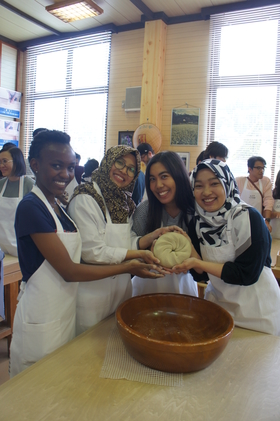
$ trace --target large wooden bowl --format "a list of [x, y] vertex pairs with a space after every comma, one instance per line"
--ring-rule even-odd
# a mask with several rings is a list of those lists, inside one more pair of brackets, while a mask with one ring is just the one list
[[131, 298], [120, 305], [116, 311], [117, 326], [125, 346], [130, 355], [139, 362], [151, 368], [163, 371], [183, 373], [197, 371], [205, 368], [215, 361], [225, 348], [231, 336], [235, 324], [230, 314], [220, 306], [208, 301], [186, 295], [174, 294], [149, 294]]

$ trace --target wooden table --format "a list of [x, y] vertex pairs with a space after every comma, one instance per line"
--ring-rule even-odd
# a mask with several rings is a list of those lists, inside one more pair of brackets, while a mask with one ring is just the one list
[[[4, 265], [4, 290], [5, 308], [5, 312], [6, 320], [0, 323], [0, 339], [7, 337], [8, 341], [8, 350], [10, 345], [13, 326], [14, 316], [16, 308], [19, 285], [22, 276], [19, 265], [18, 258], [6, 254], [3, 261]], [[1, 415], [0, 418], [1, 421]]]
[[0, 421], [63, 421], [172, 421], [280, 421], [280, 338], [243, 329], [235, 328], [233, 335], [223, 353], [211, 366], [202, 371], [183, 375], [183, 387], [173, 387], [153, 385], [125, 380], [104, 379], [99, 376], [104, 359], [107, 341], [115, 319], [111, 316], [7, 382], [0, 386]]

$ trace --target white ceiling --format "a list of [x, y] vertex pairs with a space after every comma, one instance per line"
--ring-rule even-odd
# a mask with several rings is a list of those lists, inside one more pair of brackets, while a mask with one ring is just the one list
[[[85, 19], [71, 23], [65, 23], [45, 11], [45, 6], [55, 3], [59, 0], [0, 0], [0, 35], [4, 41], [11, 40], [17, 43], [43, 37], [53, 36], [55, 31], [57, 37], [61, 33], [85, 31], [94, 28], [100, 28], [105, 25], [112, 24], [118, 27], [126, 25], [131, 25], [131, 29], [135, 28], [135, 24], [141, 24], [141, 17], [144, 13], [146, 17], [150, 11], [153, 13], [162, 12], [170, 19], [180, 17], [186, 19], [185, 15], [191, 15], [200, 14], [203, 8], [222, 6], [233, 3], [245, 3], [249, 5], [255, 3], [259, 4], [261, 0], [223, 0], [95, 0], [98, 5], [104, 10], [104, 13], [98, 17]], [[19, 15], [14, 11], [8, 10], [4, 5], [9, 5], [16, 9], [33, 18], [39, 22], [35, 23]], [[263, 0], [263, 5], [268, 3], [276, 0]], [[200, 16], [196, 17], [192, 16], [195, 20], [199, 20]], [[119, 28], [121, 31], [125, 28]], [[38, 25], [42, 22], [42, 26]]]

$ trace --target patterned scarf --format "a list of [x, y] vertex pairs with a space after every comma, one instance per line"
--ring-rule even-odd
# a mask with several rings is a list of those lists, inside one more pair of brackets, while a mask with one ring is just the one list
[[224, 162], [215, 159], [202, 161], [193, 171], [191, 179], [191, 184], [193, 189], [198, 172], [203, 169], [208, 169], [212, 171], [219, 180], [224, 188], [226, 197], [225, 202], [221, 208], [214, 212], [205, 212], [195, 201], [195, 226], [197, 235], [200, 241], [200, 243], [217, 247], [228, 244], [227, 228], [229, 217], [234, 221], [232, 225], [237, 226], [237, 232], [232, 233], [235, 239], [236, 250], [240, 249], [240, 252], [236, 252], [238, 256], [244, 250], [244, 246], [248, 247], [250, 243], [251, 234], [248, 211], [249, 206], [241, 200], [236, 182], [229, 168]]
[[[107, 223], [105, 203], [109, 212], [112, 222], [118, 224], [127, 222], [127, 218], [133, 214], [136, 205], [132, 199], [132, 194], [136, 180], [139, 174], [141, 166], [141, 161], [139, 151], [127, 146], [114, 146], [107, 151], [101, 162], [100, 167], [93, 172], [91, 177], [91, 181], [77, 186], [71, 200], [79, 194], [87, 194], [93, 197], [100, 207]], [[129, 185], [123, 188], [119, 188], [110, 178], [109, 174], [115, 160], [128, 154], [133, 154], [136, 158], [136, 174]], [[100, 189], [102, 194], [102, 196], [97, 192], [92, 182], [96, 182]]]

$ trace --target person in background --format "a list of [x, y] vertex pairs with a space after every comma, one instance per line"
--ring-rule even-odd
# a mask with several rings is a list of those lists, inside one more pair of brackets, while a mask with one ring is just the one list
[[[81, 184], [76, 190], [68, 208], [69, 214], [80, 230], [82, 241], [82, 259], [84, 263], [115, 264], [138, 257], [148, 263], [155, 264], [159, 263], [151, 251], [145, 250], [160, 233], [156, 233], [138, 240], [136, 236], [131, 234], [132, 216], [135, 209], [135, 204], [131, 197], [134, 185], [140, 170], [140, 156], [137, 150], [124, 145], [112, 147], [106, 152], [98, 169], [92, 173], [91, 183]], [[126, 275], [109, 277], [101, 281], [89, 283], [80, 283], [78, 288], [77, 307], [77, 334], [81, 333], [115, 311], [119, 304], [131, 297], [132, 290], [131, 285], [131, 275]], [[137, 249], [137, 242], [142, 245]]]
[[81, 183], [90, 182], [91, 182], [91, 176], [93, 171], [99, 167], [99, 163], [97, 160], [93, 159], [89, 159], [84, 166], [84, 172], [82, 175], [81, 179]]
[[271, 218], [271, 214], [274, 203], [272, 195], [272, 185], [270, 179], [263, 175], [266, 167], [266, 162], [263, 157], [257, 156], [252, 156], [247, 160], [248, 170], [249, 176], [236, 177], [236, 181], [240, 194], [241, 199], [246, 203], [252, 206], [258, 210], [265, 219], [265, 223], [270, 233], [273, 230], [270, 224]]
[[[16, 146], [15, 144], [11, 142], [6, 142], [8, 143], [5, 143], [0, 151], [0, 152], [8, 150], [13, 147], [17, 147]], [[4, 177], [0, 169], [0, 179]]]
[[[198, 156], [196, 160], [196, 165], [198, 165], [202, 160], [203, 162], [204, 156], [205, 151], [202, 151]], [[189, 172], [189, 177], [191, 177], [192, 171]]]
[[[143, 200], [147, 200], [147, 194], [145, 188], [145, 175], [140, 173], [138, 178], [136, 182], [133, 194], [133, 199], [137, 205]], [[141, 158], [141, 160], [146, 166], [154, 155], [154, 151], [151, 145], [147, 143], [142, 143], [138, 145], [137, 149], [140, 154]]]
[[[75, 224], [56, 201], [56, 197], [61, 195], [69, 182], [74, 178], [75, 162], [75, 154], [70, 145], [70, 138], [66, 133], [46, 130], [34, 137], [29, 152], [29, 159], [31, 167], [36, 177], [36, 185], [31, 193], [25, 196], [19, 205], [16, 213], [15, 226], [18, 245], [18, 254], [22, 277], [21, 292], [15, 315], [10, 353], [10, 373], [12, 377], [75, 337], [76, 301], [78, 283], [96, 280], [125, 273], [132, 273], [150, 276], [150, 270], [157, 270], [157, 265], [143, 263], [137, 260], [131, 260], [121, 264], [98, 266], [80, 264], [81, 252], [81, 240], [79, 232]], [[153, 273], [155, 278], [163, 275]]]
[[132, 195], [132, 198], [136, 205], [137, 207], [142, 200], [144, 196], [145, 190], [145, 176], [143, 172], [141, 170], [137, 179], [138, 180], [136, 180]]
[[138, 152], [139, 152], [141, 157], [141, 161], [145, 163], [146, 166], [154, 155], [154, 151], [151, 145], [147, 143], [140, 143], [137, 148]]
[[189, 226], [189, 235], [196, 250], [202, 257], [202, 259], [194, 256], [186, 260], [180, 265], [174, 266], [173, 271], [177, 273], [193, 269], [199, 273], [206, 272], [210, 280], [205, 292], [205, 298], [221, 306], [231, 314], [237, 326], [280, 336], [280, 289], [271, 269], [271, 259], [270, 255], [271, 237], [259, 212], [241, 200], [235, 180], [227, 165], [219, 160], [206, 160], [199, 164], [193, 173], [192, 184], [195, 200], [195, 215]]
[[[26, 174], [32, 178], [34, 178], [34, 174], [31, 168], [30, 167], [28, 159], [28, 156], [25, 160], [26, 168]], [[40, 128], [42, 127], [35, 129], [32, 134], [32, 136], [33, 140], [35, 136], [39, 133], [43, 131], [47, 130], [47, 128]]]
[[13, 145], [14, 146], [0, 151], [0, 168], [4, 177], [0, 181], [0, 247], [3, 252], [17, 257], [17, 248], [16, 237], [14, 227], [15, 213], [18, 205], [24, 196], [32, 190], [34, 183], [32, 179], [26, 176], [26, 168], [24, 158], [21, 150]]
[[212, 141], [207, 147], [204, 152], [203, 159], [216, 159], [220, 160], [224, 162], [228, 159], [228, 148], [223, 144], [219, 142], [215, 141]]
[[202, 151], [198, 156], [196, 160], [196, 165], [198, 165], [202, 160], [203, 162], [205, 151]]
[[[180, 156], [174, 152], [167, 151], [156, 154], [148, 163], [146, 171], [146, 188], [148, 200], [144, 201], [137, 207], [133, 217], [133, 225], [132, 230], [139, 236], [144, 236], [161, 227], [176, 226], [180, 227], [184, 232], [188, 232], [188, 226], [194, 212], [194, 200], [187, 171], [185, 166]], [[139, 277], [132, 278], [133, 296], [149, 293], [181, 293], [196, 296], [198, 295], [197, 285], [190, 273], [186, 274], [168, 274], [159, 282], [156, 280], [143, 279]]]
[[279, 170], [276, 177], [275, 186], [272, 193], [274, 201], [273, 210], [272, 208], [271, 216], [271, 220], [270, 224], [272, 228], [271, 234], [273, 239], [274, 238], [280, 239], [280, 172]]
[[81, 156], [77, 153], [75, 153], [76, 157], [75, 175], [76, 180], [79, 185], [81, 183], [81, 179], [82, 175], [84, 172], [85, 171], [84, 166], [80, 166], [80, 164]]
[[8, 150], [14, 147], [17, 147], [14, 143], [10, 142], [6, 142], [3, 146], [1, 150], [0, 151], [1, 152]]

